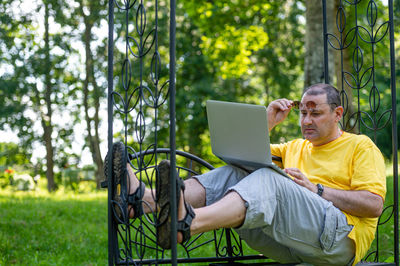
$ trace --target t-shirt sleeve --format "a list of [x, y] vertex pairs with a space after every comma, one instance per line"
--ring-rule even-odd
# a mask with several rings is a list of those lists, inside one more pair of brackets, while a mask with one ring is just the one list
[[286, 144], [271, 144], [270, 147], [271, 151], [271, 155], [274, 156], [276, 156], [282, 158], [284, 155], [286, 151]]
[[284, 144], [272, 144], [270, 145], [271, 149], [271, 155], [274, 156], [279, 157], [280, 159], [280, 160], [273, 157], [272, 159], [275, 164], [279, 167], [283, 169], [284, 167], [283, 162], [286, 150], [286, 145]]
[[357, 147], [353, 159], [353, 175], [351, 181], [351, 190], [366, 190], [379, 195], [384, 199], [386, 194], [386, 181], [385, 166], [383, 156], [379, 150], [371, 140], [366, 138]]

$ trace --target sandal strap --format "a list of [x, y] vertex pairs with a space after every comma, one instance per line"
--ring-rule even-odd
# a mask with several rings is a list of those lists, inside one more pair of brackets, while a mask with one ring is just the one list
[[136, 218], [144, 214], [143, 208], [142, 205], [142, 199], [145, 192], [145, 185], [141, 180], [139, 186], [133, 194], [128, 195], [128, 204], [131, 205], [134, 211], [134, 218]]
[[176, 181], [177, 185], [177, 196], [178, 202], [179, 204], [180, 194], [181, 189], [184, 193], [185, 189], [185, 185], [183, 179], [181, 179], [178, 175], [177, 177], [177, 183]]
[[191, 236], [190, 229], [191, 224], [193, 219], [195, 218], [195, 214], [193, 209], [191, 205], [185, 202], [185, 208], [187, 212], [184, 219], [178, 221], [177, 227], [177, 231], [182, 233], [183, 237], [182, 244], [189, 240]]
[[[183, 238], [182, 243], [182, 244], [189, 240], [191, 236], [190, 229], [191, 224], [194, 218], [195, 218], [195, 214], [193, 209], [191, 205], [184, 200], [184, 205], [187, 213], [183, 219], [177, 222], [177, 231], [182, 233]], [[185, 187], [184, 180], [182, 179], [178, 176], [177, 179], [177, 203], [179, 207], [179, 205], [181, 193], [180, 192], [182, 191], [184, 195]]]

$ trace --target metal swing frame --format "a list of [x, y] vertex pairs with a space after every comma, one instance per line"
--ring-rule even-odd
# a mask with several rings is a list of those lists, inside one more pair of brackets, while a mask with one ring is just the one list
[[[176, 0], [170, 0], [169, 35], [169, 79], [161, 83], [161, 58], [158, 48], [158, 0], [154, 0], [155, 20], [154, 26], [146, 31], [147, 15], [145, 0], [109, 0], [108, 65], [108, 151], [112, 150], [115, 114], [119, 113], [123, 121], [122, 137], [127, 147], [126, 154], [139, 179], [154, 187], [154, 177], [157, 173], [157, 164], [163, 158], [168, 158], [171, 163], [171, 181], [176, 180], [176, 175], [189, 177], [198, 173], [200, 169], [211, 170], [214, 166], [191, 154], [176, 150], [175, 94], [176, 28]], [[126, 265], [196, 263], [232, 263], [236, 261], [258, 260], [265, 264], [274, 264], [274, 262], [266, 262], [263, 256], [256, 254], [245, 255], [241, 241], [234, 232], [228, 229], [213, 232], [208, 240], [201, 242], [201, 236], [183, 245], [185, 257], [181, 257], [176, 245], [173, 245], [170, 253], [158, 247], [155, 241], [157, 234], [152, 228], [157, 221], [157, 215], [153, 213], [134, 220], [116, 221], [115, 216], [115, 205], [112, 201], [115, 185], [111, 177], [104, 185], [108, 188], [108, 239], [109, 265]], [[392, 132], [394, 204], [386, 208], [384, 212], [391, 212], [388, 219], [379, 223], [393, 222], [394, 230], [394, 263], [399, 266], [398, 215], [398, 181], [396, 91], [394, 49], [393, 0], [389, 0], [389, 19], [383, 24], [387, 24], [390, 41], [390, 65], [391, 71], [390, 84], [392, 101], [389, 110], [391, 116]], [[125, 57], [121, 69], [120, 88], [115, 88], [114, 65], [115, 27], [114, 29], [115, 9], [125, 16]], [[327, 31], [326, 1], [322, 0], [323, 8], [323, 23], [325, 82], [329, 84], [328, 50], [333, 49], [341, 53], [350, 46], [343, 41], [347, 33], [339, 27], [340, 37]], [[161, 149], [157, 144], [158, 110], [165, 103], [169, 103], [169, 113], [170, 147]], [[172, 226], [171, 242], [176, 243], [177, 220], [176, 197], [176, 187], [172, 186], [171, 208]], [[154, 142], [147, 146], [144, 140], [148, 135], [146, 117], [149, 109], [154, 116], [153, 125]], [[337, 17], [337, 25], [343, 25], [341, 18], [345, 17], [345, 4], [357, 6], [360, 1], [347, 1], [341, 1]], [[215, 256], [194, 256], [195, 250], [203, 245], [213, 245]], [[376, 94], [377, 87], [375, 83], [371, 88], [372, 94], [372, 121], [377, 122]], [[380, 254], [379, 245], [379, 230], [378, 228], [376, 249], [368, 256], [378, 263]], [[357, 114], [359, 133], [364, 122], [362, 114], [368, 113], [358, 104]], [[361, 69], [356, 61], [356, 83], [354, 91], [359, 92], [362, 85], [360, 81]], [[127, 145], [129, 136], [133, 132], [139, 147], [137, 151]], [[343, 89], [349, 70], [342, 69], [342, 77], [337, 87]], [[132, 62], [139, 66], [138, 80], [132, 81]], [[361, 42], [360, 25], [356, 25], [352, 30], [356, 33], [354, 39]], [[369, 0], [370, 16], [377, 14], [373, 0]], [[145, 59], [150, 57], [150, 71], [145, 72]], [[370, 26], [373, 36], [378, 27], [371, 21]], [[109, 159], [108, 176], [112, 176], [112, 160]], [[369, 129], [376, 132], [382, 129], [378, 125]], [[362, 47], [357, 44], [355, 50], [362, 51]], [[332, 39], [338, 40], [339, 45], [334, 45]], [[376, 39], [369, 42], [374, 48]], [[344, 92], [341, 98], [345, 101], [347, 96]], [[369, 67], [374, 71], [375, 65]], [[347, 127], [344, 120], [342, 126]], [[151, 76], [146, 81], [146, 75]], [[130, 33], [130, 26], [134, 29]]]

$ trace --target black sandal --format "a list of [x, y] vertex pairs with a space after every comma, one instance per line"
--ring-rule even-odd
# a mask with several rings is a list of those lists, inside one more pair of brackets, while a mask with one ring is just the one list
[[186, 214], [184, 218], [184, 219], [178, 221], [177, 226], [177, 231], [182, 233], [183, 238], [181, 244], [183, 244], [190, 239], [191, 235], [190, 228], [192, 222], [195, 217], [195, 215], [194, 211], [192, 207], [189, 203], [184, 202], [184, 205], [187, 213]]
[[[160, 208], [158, 222], [156, 226], [157, 232], [157, 244], [164, 249], [171, 249], [171, 226], [170, 203], [170, 197], [171, 193], [170, 188], [170, 162], [167, 160], [163, 160], [158, 166], [158, 172], [156, 186], [156, 201]], [[190, 204], [184, 202], [184, 205], [187, 212], [184, 219], [178, 221], [177, 227], [177, 231], [182, 233], [183, 239], [182, 244], [190, 239], [190, 226], [195, 216], [193, 209]], [[179, 206], [180, 197], [181, 193], [180, 192], [185, 190], [185, 186], [183, 180], [177, 176], [177, 183], [176, 181], [177, 191], [176, 189], [177, 197], [177, 210]]]
[[[122, 142], [118, 142], [113, 144], [112, 149], [112, 165], [113, 169], [112, 174], [113, 176], [114, 188], [112, 200], [113, 204], [113, 210], [116, 218], [119, 223], [123, 223], [129, 219], [128, 205], [134, 210], [134, 217], [132, 218], [137, 218], [143, 214], [142, 201], [143, 196], [145, 191], [145, 184], [140, 180], [140, 184], [134, 193], [127, 195], [128, 193], [129, 185], [127, 188], [127, 174], [128, 174], [126, 165], [127, 161], [125, 150], [125, 146]], [[108, 166], [110, 158], [110, 153], [108, 152], [105, 159], [104, 166], [104, 173], [106, 177], [106, 182], [108, 179]]]

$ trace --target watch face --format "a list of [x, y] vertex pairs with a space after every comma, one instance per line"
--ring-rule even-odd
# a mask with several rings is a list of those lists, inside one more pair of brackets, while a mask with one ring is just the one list
[[322, 196], [322, 195], [324, 188], [321, 184], [317, 184], [318, 192], [316, 193], [320, 196]]

